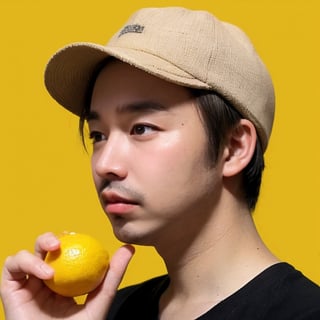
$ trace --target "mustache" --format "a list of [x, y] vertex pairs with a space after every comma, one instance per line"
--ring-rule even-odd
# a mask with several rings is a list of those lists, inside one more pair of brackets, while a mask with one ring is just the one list
[[141, 192], [137, 191], [130, 187], [124, 185], [119, 181], [112, 181], [104, 180], [101, 184], [98, 189], [98, 193], [100, 194], [105, 190], [112, 191], [119, 194], [124, 197], [135, 201], [141, 203], [144, 201], [144, 194]]

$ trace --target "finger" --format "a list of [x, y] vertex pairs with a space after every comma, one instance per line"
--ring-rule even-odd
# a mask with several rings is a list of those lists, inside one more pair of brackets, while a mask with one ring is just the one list
[[43, 259], [48, 251], [53, 251], [59, 249], [60, 245], [60, 241], [57, 236], [55, 236], [52, 232], [48, 232], [39, 236], [36, 241], [35, 246], [35, 255], [42, 258]]
[[120, 284], [122, 280], [128, 265], [134, 254], [135, 250], [133, 246], [129, 245], [124, 245], [118, 249], [111, 259], [109, 269], [107, 273], [104, 281], [101, 287], [94, 293], [88, 295], [88, 298], [86, 303], [88, 308], [92, 308], [94, 310], [100, 310], [101, 315], [105, 315], [110, 307], [113, 300]]
[[120, 247], [111, 259], [109, 269], [106, 276], [104, 288], [104, 292], [109, 296], [114, 296], [122, 280], [128, 265], [134, 253], [134, 247], [130, 245], [127, 245]]
[[10, 256], [6, 259], [3, 270], [3, 281], [17, 281], [22, 280], [27, 278], [25, 277], [31, 275], [41, 279], [48, 279], [52, 277], [54, 272], [52, 268], [45, 263], [42, 259], [34, 255], [27, 251], [24, 250], [19, 252], [14, 256]]

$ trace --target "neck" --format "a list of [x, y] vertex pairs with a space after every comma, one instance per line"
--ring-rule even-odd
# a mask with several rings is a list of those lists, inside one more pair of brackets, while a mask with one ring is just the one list
[[[256, 229], [250, 212], [244, 207], [238, 207], [234, 206], [220, 210], [216, 210], [209, 220], [202, 226], [201, 231], [191, 237], [189, 233], [185, 238], [171, 240], [170, 244], [157, 249], [165, 261], [170, 279], [170, 285], [162, 297], [160, 307], [162, 314], [162, 319], [166, 319], [165, 314], [172, 318], [175, 308], [181, 316], [181, 305], [188, 305], [187, 301], [195, 306], [187, 312], [195, 312], [192, 316], [196, 317], [224, 299], [239, 289], [265, 269], [278, 261], [270, 252], [261, 239]], [[190, 315], [182, 319], [188, 319]], [[199, 311], [197, 306], [201, 306]], [[185, 239], [193, 239], [188, 241]]]

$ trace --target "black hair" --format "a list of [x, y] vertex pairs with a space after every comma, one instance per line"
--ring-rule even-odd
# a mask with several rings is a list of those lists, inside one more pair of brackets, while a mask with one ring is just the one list
[[[187, 88], [195, 100], [208, 137], [208, 158], [212, 165], [216, 163], [226, 141], [225, 140], [231, 129], [235, 128], [243, 117], [240, 113], [215, 92], [207, 90], [199, 89]], [[258, 137], [256, 144], [254, 153], [249, 163], [244, 169], [242, 173], [242, 180], [245, 200], [250, 211], [254, 210], [259, 196], [263, 171], [265, 166], [263, 152], [259, 138]], [[91, 77], [91, 81], [86, 94], [87, 97], [85, 106], [81, 112], [79, 119], [79, 131], [84, 147], [86, 148], [84, 133], [84, 126], [90, 107], [91, 98], [94, 84], [99, 73], [102, 69], [112, 58], [108, 58], [100, 63]]]
[[[208, 137], [208, 157], [213, 166], [218, 159], [224, 145], [226, 141], [225, 140], [231, 129], [235, 128], [243, 117], [240, 113], [216, 93], [212, 91], [197, 89], [189, 89], [196, 102], [199, 111]], [[253, 211], [256, 205], [259, 196], [263, 171], [265, 166], [263, 152], [259, 138], [258, 137], [256, 144], [254, 153], [249, 163], [244, 169], [242, 173], [242, 180], [245, 199], [249, 209]]]

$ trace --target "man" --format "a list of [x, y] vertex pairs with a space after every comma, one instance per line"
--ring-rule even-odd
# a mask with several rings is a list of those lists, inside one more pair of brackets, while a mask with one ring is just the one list
[[257, 232], [251, 214], [257, 202], [264, 163], [263, 154], [267, 147], [272, 127], [274, 112], [274, 93], [270, 76], [246, 35], [233, 25], [220, 21], [209, 13], [173, 7], [143, 9], [134, 14], [106, 46], [86, 43], [72, 44], [58, 51], [47, 64], [45, 80], [48, 91], [62, 106], [80, 117], [80, 128], [83, 136], [83, 125], [87, 121], [93, 146], [92, 159], [92, 172], [99, 199], [117, 238], [126, 243], [154, 246], [166, 264], [168, 274], [116, 292], [127, 265], [133, 254], [133, 248], [129, 245], [120, 248], [113, 258], [104, 282], [98, 290], [90, 294], [84, 307], [75, 305], [72, 299], [58, 297], [46, 288], [40, 280], [52, 277], [53, 272], [42, 260], [45, 253], [59, 249], [59, 241], [51, 234], [44, 234], [37, 239], [35, 255], [24, 251], [7, 259], [3, 272], [1, 292], [7, 319], [240, 319], [320, 319], [320, 288], [287, 263], [279, 261], [267, 248]]

